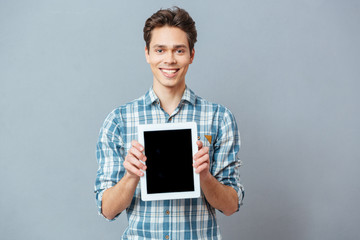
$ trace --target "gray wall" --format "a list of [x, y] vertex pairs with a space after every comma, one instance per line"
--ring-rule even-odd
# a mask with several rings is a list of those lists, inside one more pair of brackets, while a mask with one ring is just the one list
[[200, 96], [225, 105], [230, 108], [237, 118], [242, 138], [242, 179], [246, 189], [245, 203], [240, 212], [230, 217], [218, 215], [224, 239], [360, 239], [360, 212], [357, 204], [360, 198], [359, 102], [360, 58], [360, 2], [353, 0], [343, 1], [309, 0], [289, 1], [285, 0], [227, 1], [96, 1], [78, 0], [56, 1], [20, 1], [0, 0], [0, 189], [0, 239], [118, 239], [127, 224], [125, 214], [111, 224], [97, 215], [93, 191], [96, 170], [95, 147], [99, 129], [106, 115], [114, 108], [142, 95], [151, 86], [152, 76], [144, 57], [142, 30], [145, 19], [159, 8], [178, 5], [187, 9], [196, 21], [199, 35], [195, 59], [188, 72], [187, 83]]

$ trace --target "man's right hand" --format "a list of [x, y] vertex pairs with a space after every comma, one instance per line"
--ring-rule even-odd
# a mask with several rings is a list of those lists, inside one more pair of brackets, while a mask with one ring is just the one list
[[143, 154], [144, 148], [140, 143], [135, 140], [134, 139], [131, 143], [132, 147], [130, 148], [123, 164], [123, 165], [127, 172], [128, 177], [133, 177], [138, 178], [143, 176], [144, 174], [141, 170], [145, 171], [147, 166], [142, 163], [146, 161], [146, 156]]
[[112, 219], [128, 207], [130, 204], [134, 195], [135, 191], [141, 176], [145, 174], [141, 171], [146, 169], [146, 165], [140, 162], [140, 160], [144, 162], [146, 161], [146, 157], [143, 153], [144, 147], [135, 140], [131, 144], [132, 146], [129, 150], [127, 155], [123, 164], [126, 170], [125, 176], [114, 186], [105, 190], [102, 200], [102, 212], [105, 217], [109, 219]]

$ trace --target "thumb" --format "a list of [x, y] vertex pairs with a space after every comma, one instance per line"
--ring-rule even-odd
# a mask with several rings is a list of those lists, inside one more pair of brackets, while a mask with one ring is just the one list
[[198, 146], [198, 150], [200, 150], [203, 146], [203, 145], [202, 141], [199, 140], [196, 142]]

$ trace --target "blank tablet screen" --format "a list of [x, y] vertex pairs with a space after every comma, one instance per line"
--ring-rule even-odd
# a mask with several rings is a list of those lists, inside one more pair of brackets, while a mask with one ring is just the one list
[[160, 193], [179, 192], [194, 191], [194, 183], [192, 149], [192, 140], [191, 129], [181, 129], [177, 130], [144, 131], [145, 154], [147, 158], [146, 162], [147, 168], [146, 172], [147, 190], [148, 194]]

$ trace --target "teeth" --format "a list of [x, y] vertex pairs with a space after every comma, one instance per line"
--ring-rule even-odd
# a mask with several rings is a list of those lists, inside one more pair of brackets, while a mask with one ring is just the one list
[[166, 73], [174, 73], [178, 70], [168, 70], [162, 69], [161, 71], [165, 72]]

